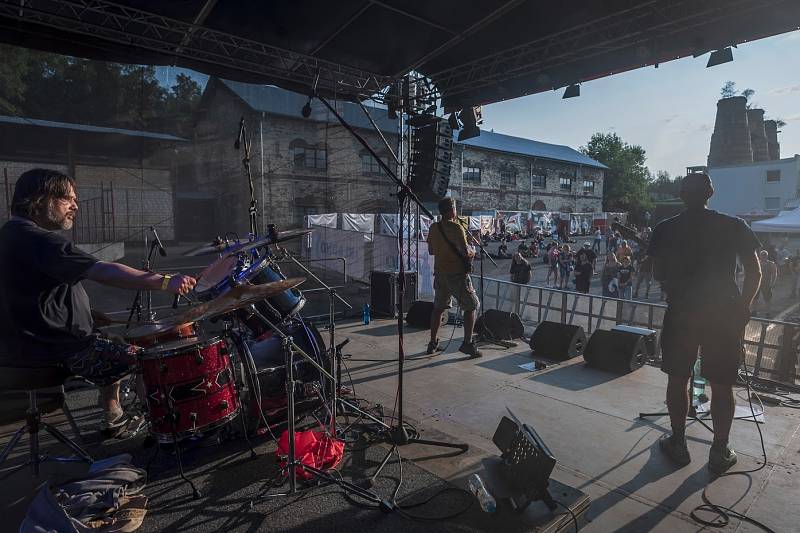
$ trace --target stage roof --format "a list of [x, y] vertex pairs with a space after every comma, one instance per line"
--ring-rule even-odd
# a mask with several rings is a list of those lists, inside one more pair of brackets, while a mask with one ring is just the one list
[[546, 2], [530, 0], [440, 0], [429, 2], [394, 0], [343, 0], [327, 2], [304, 0], [245, 1], [129, 0], [0, 0], [0, 42], [101, 60], [186, 67], [231, 80], [270, 84], [306, 94], [315, 84], [320, 94], [352, 99], [372, 95], [412, 69], [433, 79], [447, 109], [493, 102], [560, 87], [797, 29], [800, 25], [800, 2], [793, 0], [576, 0], [569, 2]]

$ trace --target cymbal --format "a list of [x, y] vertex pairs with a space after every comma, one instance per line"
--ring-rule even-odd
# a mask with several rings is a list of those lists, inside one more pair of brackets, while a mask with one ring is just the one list
[[231, 254], [246, 251], [253, 250], [253, 249], [294, 239], [310, 234], [314, 230], [310, 229], [299, 229], [295, 230], [290, 230], [282, 231], [277, 233], [277, 238], [273, 239], [269, 236], [252, 242], [246, 243], [234, 250], [230, 250], [227, 254]]
[[234, 241], [228, 241], [217, 239], [211, 243], [202, 245], [187, 251], [182, 255], [189, 257], [221, 253], [227, 251], [233, 251], [242, 247], [241, 243]]
[[210, 301], [195, 305], [182, 312], [160, 320], [159, 324], [176, 326], [192, 322], [196, 322], [229, 313], [238, 309], [260, 302], [269, 297], [283, 292], [299, 285], [305, 281], [305, 277], [295, 277], [284, 280], [257, 285], [246, 285], [238, 286]]

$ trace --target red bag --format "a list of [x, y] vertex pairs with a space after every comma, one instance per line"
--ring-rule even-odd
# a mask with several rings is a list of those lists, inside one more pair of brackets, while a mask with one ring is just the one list
[[[297, 460], [304, 464], [320, 470], [327, 470], [335, 467], [343, 460], [344, 442], [328, 436], [323, 431], [295, 431], [295, 453]], [[281, 468], [286, 467], [288, 455], [288, 431], [284, 431], [279, 438], [276, 454], [280, 459]], [[294, 471], [297, 479], [306, 480], [311, 479], [314, 475], [297, 466]]]

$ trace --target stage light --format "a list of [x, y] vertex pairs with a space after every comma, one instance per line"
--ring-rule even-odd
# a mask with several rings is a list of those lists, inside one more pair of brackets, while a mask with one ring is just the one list
[[304, 118], [309, 118], [311, 114], [312, 110], [311, 105], [312, 97], [309, 97], [307, 102], [302, 108], [301, 113]]
[[572, 98], [580, 96], [580, 85], [576, 84], [572, 84], [567, 87], [564, 92], [562, 99]]
[[708, 68], [733, 61], [733, 56], [731, 47], [727, 47], [722, 49], [711, 52], [706, 68]]
[[458, 141], [466, 140], [480, 135], [480, 126], [483, 122], [482, 115], [482, 110], [481, 106], [464, 108], [459, 114], [463, 127], [460, 131], [458, 137]]

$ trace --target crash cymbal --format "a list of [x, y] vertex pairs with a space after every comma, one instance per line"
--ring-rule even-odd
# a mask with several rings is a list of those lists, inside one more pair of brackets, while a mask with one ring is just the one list
[[226, 251], [231, 252], [241, 248], [242, 244], [237, 241], [228, 241], [220, 239], [216, 239], [211, 243], [202, 245], [192, 249], [182, 255], [190, 257], [221, 253]]
[[310, 229], [299, 229], [297, 230], [290, 230], [282, 231], [277, 233], [277, 238], [267, 237], [245, 244], [234, 250], [229, 251], [228, 254], [231, 254], [246, 251], [253, 250], [253, 249], [278, 243], [298, 238], [309, 234], [314, 230]]
[[177, 326], [182, 324], [204, 320], [219, 316], [262, 301], [269, 297], [283, 292], [299, 285], [305, 281], [305, 277], [296, 277], [280, 281], [256, 285], [246, 285], [238, 286], [210, 301], [195, 305], [180, 313], [160, 320], [160, 324]]

